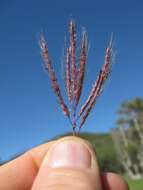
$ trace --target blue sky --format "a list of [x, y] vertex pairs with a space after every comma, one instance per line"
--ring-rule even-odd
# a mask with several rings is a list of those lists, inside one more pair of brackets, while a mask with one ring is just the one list
[[57, 135], [71, 131], [71, 127], [69, 123], [62, 113], [54, 95], [51, 89], [49, 80], [47, 74], [43, 71], [42, 62], [39, 51], [38, 42], [38, 38], [40, 31], [44, 30], [49, 46], [50, 54], [53, 60], [55, 70], [61, 85], [63, 85], [60, 73], [60, 67], [63, 44], [64, 36], [67, 31], [68, 22], [72, 16], [77, 22], [79, 31], [82, 25], [87, 28], [90, 46], [86, 76], [86, 82], [82, 99], [84, 101], [88, 94], [92, 83], [95, 79], [101, 65], [104, 59], [104, 52], [110, 37], [110, 34], [113, 30], [115, 37], [116, 62], [113, 68], [113, 72], [110, 80], [109, 80], [103, 93], [83, 128], [83, 131], [94, 132], [106, 132], [115, 126], [115, 122], [117, 117], [116, 113], [121, 102], [126, 99], [131, 99], [137, 96], [143, 97], [142, 79], [143, 73], [143, 17], [143, 2], [140, 0], [119, 0], [121, 1], [113, 0], [87, 0], [74, 0], [70, 1], [64, 0], [30, 0], [20, 1], [16, 0], [10, 1], [7, 0], [3, 1], [0, 0], [0, 156], [2, 160], [7, 160], [13, 155], [37, 145], [42, 142], [50, 139]]

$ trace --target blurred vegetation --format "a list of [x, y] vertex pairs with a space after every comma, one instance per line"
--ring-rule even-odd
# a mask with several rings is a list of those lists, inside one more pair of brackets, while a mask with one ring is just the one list
[[116, 147], [116, 151], [119, 158], [120, 158], [120, 162], [123, 166], [126, 173], [133, 179], [138, 179], [143, 178], [143, 99], [139, 98], [133, 98], [135, 99], [129, 101], [125, 101], [121, 104], [119, 109], [117, 113], [118, 113], [117, 127], [115, 128], [111, 131], [114, 142]]
[[143, 179], [134, 180], [128, 179], [127, 180], [129, 186], [129, 190], [143, 190]]
[[121, 164], [118, 161], [117, 157], [116, 152], [112, 138], [110, 134], [96, 134], [84, 133], [80, 135], [82, 138], [88, 140], [93, 146], [96, 152], [97, 157], [101, 170], [104, 171], [120, 172], [123, 171], [122, 168]]

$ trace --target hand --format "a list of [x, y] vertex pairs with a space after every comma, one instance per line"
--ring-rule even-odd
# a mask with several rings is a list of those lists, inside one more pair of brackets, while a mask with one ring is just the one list
[[47, 143], [33, 149], [27, 152], [23, 155], [8, 163], [0, 167], [0, 190], [63, 190], [124, 190], [128, 190], [127, 184], [124, 181], [119, 175], [111, 173], [105, 173], [100, 176], [99, 168], [97, 163], [95, 154], [91, 146], [85, 141], [79, 138], [75, 137], [66, 137], [58, 140]]

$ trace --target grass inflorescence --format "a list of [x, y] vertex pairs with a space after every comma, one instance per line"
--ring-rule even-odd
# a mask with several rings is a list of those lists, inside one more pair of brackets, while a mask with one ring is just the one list
[[[46, 42], [45, 38], [42, 33], [40, 37], [40, 42], [41, 54], [44, 61], [44, 66], [48, 73], [51, 83], [51, 85], [57, 97], [60, 106], [63, 112], [68, 118], [72, 126], [73, 132], [74, 135], [78, 134], [94, 106], [99, 96], [103, 90], [105, 83], [109, 76], [111, 72], [112, 64], [112, 36], [109, 44], [106, 49], [105, 54], [105, 59], [101, 69], [100, 70], [96, 80], [93, 84], [90, 92], [85, 102], [78, 111], [77, 107], [78, 107], [84, 83], [86, 65], [87, 63], [88, 41], [87, 34], [84, 28], [83, 32], [82, 30], [81, 39], [78, 45], [77, 43], [76, 34], [76, 24], [74, 20], [71, 20], [69, 24], [69, 43], [65, 49], [64, 63], [65, 63], [64, 70], [65, 68], [65, 82], [67, 98], [69, 107], [67, 105], [64, 98], [63, 98], [53, 66], [52, 61], [49, 55], [48, 46]], [[79, 51], [79, 54], [76, 52]]]

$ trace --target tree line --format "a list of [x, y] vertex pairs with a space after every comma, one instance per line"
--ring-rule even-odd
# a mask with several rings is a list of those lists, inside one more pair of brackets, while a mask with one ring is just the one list
[[136, 98], [130, 101], [124, 101], [121, 105], [117, 113], [118, 113], [117, 127], [113, 129], [112, 130], [111, 132], [113, 140], [114, 140], [115, 148], [117, 155], [118, 160], [122, 165], [124, 169], [124, 170], [130, 177], [134, 179], [137, 178], [142, 178], [143, 176], [143, 99], [139, 98]]

